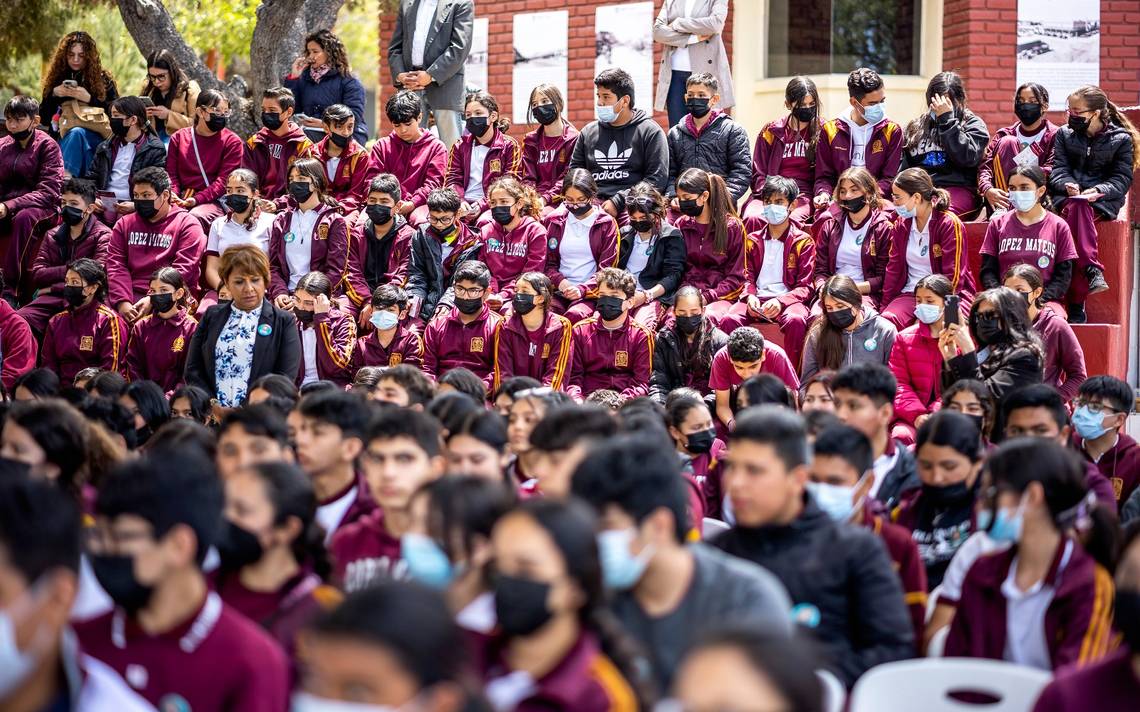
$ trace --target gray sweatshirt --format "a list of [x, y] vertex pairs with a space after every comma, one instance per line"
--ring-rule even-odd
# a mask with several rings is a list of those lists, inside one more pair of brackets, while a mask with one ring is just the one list
[[[844, 333], [845, 345], [845, 353], [841, 366], [847, 366], [855, 363], [872, 362], [887, 366], [897, 331], [895, 327], [872, 308], [864, 306], [864, 321], [852, 331]], [[803, 349], [801, 382], [806, 382], [821, 369], [817, 362], [815, 341], [810, 331]]]

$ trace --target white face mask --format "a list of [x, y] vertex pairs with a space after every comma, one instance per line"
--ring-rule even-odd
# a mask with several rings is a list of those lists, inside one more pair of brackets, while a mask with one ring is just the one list
[[12, 613], [8, 610], [0, 610], [0, 699], [6, 698], [31, 675], [39, 661], [36, 650], [42, 650], [42, 641], [39, 632], [27, 650], [21, 651], [18, 647], [16, 638], [15, 623]]
[[398, 708], [332, 700], [321, 698], [305, 692], [296, 692], [292, 697], [290, 712], [399, 712]]

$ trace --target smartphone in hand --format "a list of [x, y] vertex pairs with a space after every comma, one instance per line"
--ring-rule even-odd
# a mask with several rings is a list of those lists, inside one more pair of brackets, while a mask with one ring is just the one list
[[945, 300], [944, 313], [944, 327], [958, 324], [960, 319], [960, 300], [958, 295], [954, 294], [947, 296]]

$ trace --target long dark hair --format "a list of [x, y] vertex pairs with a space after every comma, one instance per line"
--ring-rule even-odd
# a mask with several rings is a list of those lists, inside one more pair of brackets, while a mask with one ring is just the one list
[[329, 185], [324, 166], [315, 158], [302, 158], [295, 161], [289, 169], [290, 174], [295, 171], [302, 176], [309, 178], [313, 183], [313, 187], [318, 196], [320, 202], [330, 207], [339, 207], [339, 203], [329, 193]]
[[820, 305], [823, 310], [813, 321], [807, 339], [815, 344], [815, 353], [818, 366], [822, 369], [836, 370], [842, 367], [846, 352], [844, 331], [834, 326], [827, 317], [824, 297], [830, 297], [845, 304], [850, 305], [853, 311], [863, 310], [862, 296], [856, 284], [850, 277], [843, 275], [833, 275], [823, 285], [820, 292]]
[[704, 312], [706, 301], [698, 288], [691, 285], [686, 285], [677, 290], [675, 297], [674, 306], [682, 297], [696, 297], [702, 309], [701, 325], [691, 343], [674, 325], [674, 331], [677, 333], [682, 367], [690, 374], [704, 374], [709, 371], [714, 352], [712, 335], [715, 327]]
[[1117, 106], [1108, 99], [1107, 95], [1102, 88], [1092, 85], [1085, 85], [1074, 91], [1069, 97], [1078, 97], [1084, 100], [1090, 110], [1097, 111], [1103, 123], [1107, 125], [1111, 123], [1121, 127], [1130, 134], [1133, 146], [1132, 169], [1140, 168], [1140, 132]]
[[660, 192], [650, 182], [642, 181], [630, 188], [626, 197], [627, 212], [635, 210], [646, 213], [654, 223], [654, 233], [660, 233], [662, 224], [666, 219], [666, 201]]
[[329, 66], [346, 78], [352, 74], [344, 43], [333, 33], [328, 29], [322, 29], [305, 36], [305, 46], [310, 42], [318, 44], [328, 56]]
[[[967, 96], [962, 79], [955, 71], [944, 71], [933, 76], [929, 82], [924, 96], [928, 106], [933, 97], [940, 94], [948, 96], [953, 104], [953, 112], [958, 121], [962, 122], [973, 115], [966, 106]], [[907, 151], [915, 151], [921, 141], [925, 139], [937, 145], [941, 145], [941, 140], [938, 134], [937, 122], [927, 111], [908, 124], [905, 133], [905, 147]]]
[[524, 273], [518, 278], [528, 283], [537, 293], [537, 296], [543, 297], [544, 301], [541, 306], [544, 317], [550, 313], [552, 298], [552, 284], [549, 278], [542, 272], [533, 271]]
[[138, 127], [142, 133], [147, 134], [156, 135], [155, 129], [146, 113], [146, 106], [140, 97], [134, 96], [123, 96], [112, 102], [111, 108], [129, 118], [132, 117], [136, 118]]
[[[166, 49], [159, 49], [147, 56], [147, 69], [154, 68], [167, 71], [170, 76], [170, 93], [164, 96], [158, 89], [154, 87], [149, 77], [145, 81], [141, 95], [149, 97], [156, 102], [169, 108], [175, 98], [187, 90], [188, 82], [173, 53]], [[187, 109], [194, 108], [187, 105]]]
[[88, 424], [80, 413], [62, 400], [49, 398], [42, 400], [13, 403], [6, 415], [6, 420], [24, 429], [44, 452], [46, 461], [60, 469], [56, 484], [78, 500], [88, 453]]
[[[61, 38], [52, 56], [48, 71], [44, 73], [42, 87], [43, 95], [49, 95], [52, 91], [71, 71], [67, 61], [67, 52], [73, 44], [79, 44], [83, 47], [85, 55], [85, 63], [80, 84], [88, 90], [94, 99], [101, 101], [105, 100], [109, 86], [114, 82], [109, 72], [103, 68], [98, 48], [92, 36], [86, 32], [74, 31]], [[49, 121], [51, 117], [41, 117]]]
[[180, 289], [184, 292], [182, 298], [175, 301], [178, 307], [186, 307], [189, 297], [189, 291], [186, 287], [184, 279], [181, 273], [172, 267], [161, 267], [152, 274], [150, 280], [153, 281], [158, 281], [170, 286], [176, 291]]
[[161, 387], [157, 383], [147, 380], [130, 382], [122, 394], [134, 401], [139, 410], [139, 414], [153, 433], [157, 429], [170, 420], [169, 404]]
[[292, 543], [291, 550], [298, 564], [303, 567], [307, 566], [322, 579], [326, 579], [332, 569], [324, 545], [325, 532], [316, 520], [317, 501], [310, 480], [296, 465], [279, 462], [254, 464], [250, 469], [264, 485], [266, 494], [274, 509], [274, 525], [284, 525], [291, 516], [300, 522], [300, 532]]
[[722, 177], [699, 168], [688, 168], [677, 178], [677, 189], [694, 194], [709, 193], [708, 204], [710, 212], [710, 224], [714, 237], [714, 252], [725, 255], [727, 248], [729, 225], [734, 222], [739, 224], [735, 204]]
[[951, 385], [943, 391], [941, 401], [943, 413], [950, 411], [947, 407], [952, 401], [955, 395], [962, 392], [968, 392], [974, 395], [981, 405], [983, 412], [982, 431], [981, 436], [988, 441], [997, 415], [997, 407], [992, 393], [984, 383], [975, 379], [961, 379]]
[[989, 345], [991, 358], [999, 361], [1008, 353], [1020, 348], [1029, 350], [1037, 357], [1039, 364], [1044, 365], [1045, 361], [1043, 343], [1030, 323], [1028, 315], [1028, 306], [1024, 298], [1012, 289], [1002, 286], [979, 292], [972, 305], [969, 316], [970, 334], [976, 338], [977, 311], [983, 302], [993, 305], [998, 315], [1002, 328], [1002, 336], [999, 341]]
[[814, 165], [821, 125], [819, 119], [823, 110], [821, 100], [816, 85], [812, 79], [802, 75], [791, 78], [785, 88], [785, 100], [795, 108], [799, 106], [808, 95], [813, 98], [816, 111], [816, 118], [809, 122], [808, 126], [809, 132], [809, 139], [806, 152], [807, 162]]
[[925, 421], [916, 434], [915, 454], [924, 444], [949, 447], [976, 464], [983, 456], [979, 432], [973, 420], [963, 414], [947, 410], [940, 410]]
[[[514, 490], [502, 482], [491, 481], [481, 477], [464, 475], [455, 475], [437, 479], [422, 486], [415, 495], [428, 497], [427, 516], [428, 532], [441, 546], [453, 562], [462, 557], [471, 557], [478, 536], [489, 541], [494, 524], [511, 509], [515, 500]], [[484, 412], [479, 416], [492, 416], [495, 414]], [[461, 546], [463, 551], [455, 550]]]

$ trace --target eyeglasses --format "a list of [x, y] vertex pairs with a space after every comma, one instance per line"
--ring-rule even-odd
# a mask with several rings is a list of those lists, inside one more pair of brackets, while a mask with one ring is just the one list
[[451, 226], [454, 223], [455, 217], [439, 218], [429, 216], [428, 220], [431, 225], [442, 228]]
[[517, 401], [528, 398], [544, 398], [554, 393], [554, 389], [550, 387], [538, 387], [534, 388], [525, 389], [516, 393], [513, 400]]
[[475, 288], [467, 288], [456, 286], [454, 289], [456, 295], [463, 298], [478, 298], [483, 296], [487, 289], [481, 287]]
[[1086, 407], [1092, 413], [1096, 415], [1112, 415], [1125, 412], [1106, 404], [1081, 398], [1079, 398], [1074, 401], [1075, 408]]
[[148, 73], [148, 78], [152, 83], [155, 82], [166, 81], [170, 77], [166, 74], [152, 74]]
[[232, 111], [220, 112], [212, 111], [208, 109], [204, 109], [209, 116], [213, 117], [228, 118], [232, 116]]

